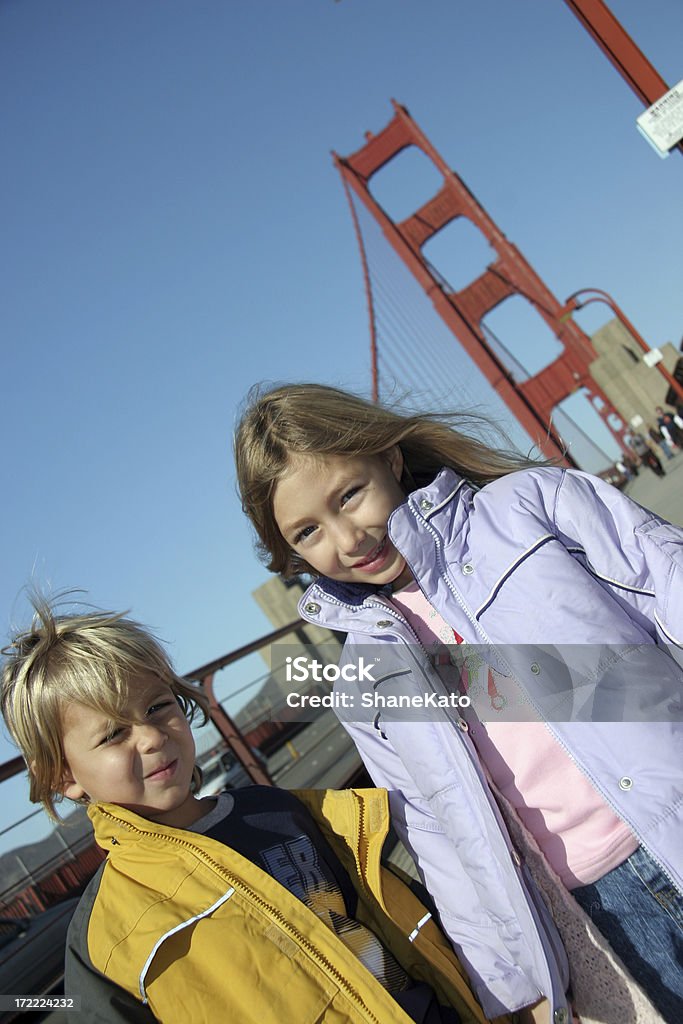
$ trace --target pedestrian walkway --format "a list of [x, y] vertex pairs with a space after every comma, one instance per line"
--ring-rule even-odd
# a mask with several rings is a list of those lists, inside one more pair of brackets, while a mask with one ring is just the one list
[[625, 493], [645, 507], [651, 509], [664, 518], [679, 525], [683, 525], [683, 452], [679, 451], [672, 460], [663, 460], [666, 476], [658, 477], [647, 467], [641, 467], [638, 476], [630, 481], [625, 488]]

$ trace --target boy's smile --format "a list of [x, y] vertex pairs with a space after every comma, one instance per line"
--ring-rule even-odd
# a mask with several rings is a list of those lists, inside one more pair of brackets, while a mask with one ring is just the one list
[[87, 797], [90, 802], [106, 802], [118, 804], [158, 823], [181, 828], [193, 823], [205, 812], [205, 806], [194, 798], [190, 790], [195, 758], [195, 746], [190, 726], [170, 686], [151, 672], [132, 678], [130, 685], [130, 696], [119, 721], [113, 723], [100, 711], [79, 703], [70, 703], [63, 712], [63, 746], [67, 767], [63, 783], [63, 793], [72, 800]]
[[399, 482], [403, 466], [402, 454], [397, 446], [384, 453], [370, 456], [297, 456], [287, 473], [279, 480], [274, 490], [273, 513], [285, 541], [317, 572], [329, 578], [348, 582], [393, 583], [401, 586], [412, 578], [403, 558], [388, 538], [387, 525], [391, 512], [406, 499]]

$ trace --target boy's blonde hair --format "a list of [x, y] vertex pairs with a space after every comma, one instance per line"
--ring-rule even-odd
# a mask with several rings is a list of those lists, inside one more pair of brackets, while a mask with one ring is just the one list
[[431, 481], [444, 466], [452, 468], [476, 485], [482, 485], [511, 472], [538, 464], [514, 452], [492, 448], [457, 428], [490, 425], [484, 418], [465, 413], [407, 413], [384, 407], [333, 387], [311, 383], [280, 385], [270, 390], [253, 389], [236, 431], [234, 449], [238, 483], [243, 509], [256, 530], [258, 551], [270, 570], [288, 577], [303, 572], [316, 573], [309, 565], [291, 550], [280, 533], [273, 514], [273, 494], [276, 485], [296, 455], [324, 456], [329, 455], [363, 456], [376, 455], [398, 445], [405, 459], [402, 485], [406, 493]]
[[[83, 614], [55, 614], [55, 604], [35, 595], [32, 599], [35, 611], [31, 628], [17, 633], [3, 652], [5, 656], [0, 679], [0, 707], [9, 732], [20, 749], [29, 769], [30, 799], [36, 803], [41, 802], [52, 820], [60, 821], [54, 805], [62, 799], [61, 786], [66, 767], [62, 743], [63, 711], [68, 703], [77, 702], [100, 712], [113, 722], [126, 720], [122, 714], [135, 676], [151, 672], [170, 686], [189, 722], [199, 713], [205, 723], [208, 717], [208, 701], [203, 693], [176, 674], [168, 657], [158, 640], [140, 624], [120, 614], [96, 610]], [[199, 768], [195, 768], [194, 787], [200, 784]]]

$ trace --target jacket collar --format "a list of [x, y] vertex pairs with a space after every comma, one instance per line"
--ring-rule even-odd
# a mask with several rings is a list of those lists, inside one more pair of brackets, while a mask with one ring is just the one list
[[[383, 789], [358, 789], [354, 790], [293, 790], [293, 794], [307, 807], [323, 832], [333, 844], [350, 872], [357, 871], [382, 903], [380, 876], [380, 859], [382, 847], [389, 828], [388, 793]], [[94, 826], [96, 841], [102, 849], [116, 853], [118, 847], [124, 851], [143, 837], [155, 836], [189, 840], [194, 847], [210, 853], [215, 850], [216, 841], [198, 833], [191, 833], [157, 824], [119, 805], [99, 803], [88, 806], [88, 814]], [[179, 877], [186, 874], [175, 852], [171, 858]], [[151, 868], [155, 878], [162, 873], [155, 861]], [[176, 882], [169, 881], [170, 890]]]
[[175, 834], [178, 830], [161, 825], [143, 817], [130, 810], [119, 805], [103, 802], [88, 805], [87, 813], [92, 822], [97, 843], [101, 848], [108, 851], [117, 846], [128, 843], [145, 834]]
[[[388, 828], [388, 808], [386, 791], [381, 789], [335, 790], [318, 790], [294, 789], [293, 794], [306, 805], [316, 819], [326, 822], [332, 831], [345, 838], [354, 846], [359, 842], [361, 830], [366, 834], [380, 833], [383, 840]], [[137, 834], [177, 835], [185, 830], [158, 824], [120, 805], [102, 802], [89, 805], [87, 812], [94, 826], [96, 838], [104, 848], [120, 845], [124, 838], [129, 839]], [[203, 836], [199, 833], [192, 833], [200, 843]]]
[[319, 577], [315, 582], [318, 588], [327, 596], [339, 602], [353, 606], [361, 606], [367, 598], [383, 591], [389, 592], [389, 588], [374, 586], [372, 584], [356, 583], [335, 580], [325, 577]]
[[409, 510], [418, 518], [427, 521], [437, 515], [440, 511], [465, 493], [471, 493], [473, 486], [462, 476], [450, 468], [443, 468], [432, 482], [426, 486], [418, 489], [410, 494], [406, 503], [395, 510], [390, 519], [390, 526], [393, 519], [398, 519]]

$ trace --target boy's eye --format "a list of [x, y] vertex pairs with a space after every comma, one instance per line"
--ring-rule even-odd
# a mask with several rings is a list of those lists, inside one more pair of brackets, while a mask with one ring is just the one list
[[164, 698], [163, 700], [160, 700], [151, 705], [147, 713], [149, 715], [173, 706], [173, 707], [177, 707], [177, 702], [174, 700]]
[[342, 495], [340, 503], [343, 507], [357, 492], [361, 490], [361, 486], [354, 486], [348, 490]]

